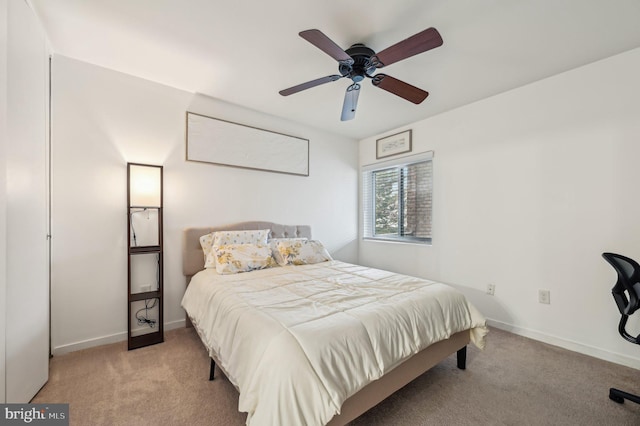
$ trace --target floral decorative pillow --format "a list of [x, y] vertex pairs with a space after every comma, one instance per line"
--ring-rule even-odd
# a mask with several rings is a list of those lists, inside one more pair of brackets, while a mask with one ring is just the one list
[[216, 271], [220, 274], [232, 274], [276, 266], [276, 262], [271, 255], [271, 250], [269, 246], [265, 244], [229, 244], [220, 246], [214, 245], [211, 252], [214, 253]]
[[319, 263], [322, 262], [332, 260], [332, 259], [328, 252], [321, 242], [316, 240], [301, 240], [289, 239], [278, 241], [276, 244], [280, 257], [281, 256], [283, 263], [278, 263], [282, 266], [289, 264], [298, 265]]
[[213, 244], [213, 238], [214, 232], [201, 236], [199, 239], [204, 255], [205, 261], [205, 268], [215, 267], [215, 263], [214, 259], [211, 255], [211, 251]]
[[266, 244], [270, 231], [268, 228], [263, 230], [253, 230], [231, 231], [220, 231], [214, 232], [213, 245], [219, 246], [233, 244]]
[[233, 244], [266, 244], [270, 232], [269, 228], [264, 230], [247, 230], [225, 231], [216, 231], [200, 237], [200, 242], [205, 258], [205, 268], [211, 268], [216, 267], [215, 255], [212, 252], [212, 247], [215, 245], [219, 246]]
[[269, 245], [271, 249], [272, 256], [276, 262], [280, 265], [286, 264], [286, 261], [282, 257], [278, 250], [277, 243], [281, 241], [297, 241], [308, 240], [304, 237], [299, 237], [297, 238], [273, 238], [269, 240]]

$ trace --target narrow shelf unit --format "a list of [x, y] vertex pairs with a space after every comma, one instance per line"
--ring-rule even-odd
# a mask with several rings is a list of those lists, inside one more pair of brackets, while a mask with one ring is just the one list
[[128, 346], [129, 350], [164, 342], [163, 299], [163, 190], [163, 167], [159, 166], [135, 163], [127, 163], [127, 220], [128, 224], [127, 239], [128, 275], [127, 314]]

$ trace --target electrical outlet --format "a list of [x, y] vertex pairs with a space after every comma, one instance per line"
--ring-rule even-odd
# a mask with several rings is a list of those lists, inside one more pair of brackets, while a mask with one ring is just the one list
[[495, 284], [487, 284], [486, 294], [487, 293], [489, 295], [494, 295], [495, 293]]
[[539, 289], [538, 294], [538, 299], [539, 303], [546, 304], [550, 304], [550, 290], [543, 289]]

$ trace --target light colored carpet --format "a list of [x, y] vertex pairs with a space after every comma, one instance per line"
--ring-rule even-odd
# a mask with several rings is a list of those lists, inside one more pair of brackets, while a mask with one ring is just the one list
[[[607, 399], [610, 385], [640, 395], [640, 371], [599, 360], [538, 342], [492, 328], [484, 352], [469, 345], [466, 371], [457, 369], [454, 355], [429, 371], [353, 422], [353, 426], [386, 425], [640, 425], [640, 406], [629, 402], [619, 405]], [[179, 329], [166, 332], [164, 343], [127, 352], [125, 342], [93, 348], [55, 357], [51, 361], [49, 381], [32, 402], [37, 403], [70, 403], [70, 425], [243, 425], [247, 415], [237, 412], [238, 394], [234, 387], [216, 369], [216, 381], [208, 381], [209, 359], [193, 329]]]

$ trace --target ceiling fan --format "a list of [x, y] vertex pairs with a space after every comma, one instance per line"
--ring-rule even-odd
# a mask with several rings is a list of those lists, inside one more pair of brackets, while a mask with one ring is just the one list
[[436, 28], [428, 28], [377, 53], [363, 44], [359, 43], [353, 45], [345, 51], [323, 33], [316, 29], [305, 30], [298, 34], [339, 62], [338, 68], [339, 74], [330, 75], [300, 84], [280, 91], [281, 96], [287, 96], [310, 88], [346, 77], [350, 78], [353, 82], [346, 90], [342, 111], [341, 120], [345, 121], [354, 119], [360, 90], [360, 83], [365, 77], [371, 78], [373, 85], [419, 105], [428, 96], [428, 92], [383, 73], [373, 75], [376, 70], [410, 57], [442, 45], [443, 41]]

